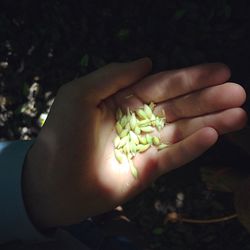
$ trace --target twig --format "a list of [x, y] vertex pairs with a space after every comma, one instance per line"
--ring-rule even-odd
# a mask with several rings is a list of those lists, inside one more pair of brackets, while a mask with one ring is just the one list
[[171, 222], [175, 223], [178, 222], [182, 222], [196, 224], [206, 224], [217, 223], [227, 221], [233, 219], [237, 217], [237, 215], [236, 213], [231, 215], [218, 218], [210, 219], [198, 219], [186, 218], [182, 216], [182, 215], [175, 212], [174, 212], [167, 214], [164, 220], [164, 224], [168, 223], [166, 222]]

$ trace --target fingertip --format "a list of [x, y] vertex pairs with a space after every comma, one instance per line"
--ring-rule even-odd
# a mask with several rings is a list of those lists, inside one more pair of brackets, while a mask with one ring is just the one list
[[212, 79], [214, 79], [210, 82], [218, 84], [219, 83], [223, 83], [229, 80], [231, 76], [231, 71], [228, 65], [225, 64], [220, 62], [212, 62], [214, 63], [209, 63], [201, 64], [201, 67], [207, 70], [208, 77]]
[[136, 60], [131, 62], [131, 63], [136, 64], [141, 64], [147, 68], [150, 69], [152, 68], [152, 62], [151, 58], [147, 57], [142, 57], [144, 58], [140, 58]]
[[211, 146], [217, 142], [218, 138], [218, 133], [214, 128], [210, 127], [207, 127], [203, 128], [198, 132], [201, 133], [201, 137], [200, 142], [205, 145], [199, 145], [202, 146], [206, 147]]
[[235, 108], [234, 110], [233, 108], [234, 116], [234, 127], [233, 127], [235, 131], [243, 129], [246, 125], [248, 120], [247, 112], [244, 109], [240, 108]]
[[225, 79], [229, 79], [231, 76], [231, 71], [228, 65], [227, 65], [223, 63], [217, 62], [219, 63], [216, 63], [220, 69], [221, 70], [221, 74], [223, 74]]
[[231, 76], [231, 71], [228, 65], [225, 64], [220, 62], [216, 62], [214, 63], [210, 63], [210, 74], [214, 74], [215, 79], [215, 82], [219, 83], [223, 83], [229, 80]]
[[234, 95], [236, 96], [239, 103], [238, 105], [241, 106], [245, 103], [246, 99], [246, 92], [244, 88], [239, 84], [235, 83], [229, 83], [232, 84], [233, 88]]
[[234, 108], [235, 107], [239, 107], [243, 105], [245, 103], [246, 99], [246, 92], [245, 90], [240, 84], [232, 82], [227, 82], [219, 86], [221, 88], [220, 92], [223, 93], [221, 100], [228, 103], [230, 107]]

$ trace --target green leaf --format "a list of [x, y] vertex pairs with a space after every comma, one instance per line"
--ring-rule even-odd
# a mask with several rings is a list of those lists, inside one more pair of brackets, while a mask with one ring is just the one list
[[123, 28], [121, 29], [120, 29], [116, 35], [121, 41], [124, 41], [128, 39], [130, 34], [130, 30], [127, 28]]
[[86, 68], [88, 66], [89, 60], [89, 55], [87, 54], [85, 54], [81, 59], [80, 63], [81, 67]]
[[164, 232], [164, 228], [160, 227], [156, 227], [158, 228], [154, 228], [152, 232], [154, 235], [162, 235]]

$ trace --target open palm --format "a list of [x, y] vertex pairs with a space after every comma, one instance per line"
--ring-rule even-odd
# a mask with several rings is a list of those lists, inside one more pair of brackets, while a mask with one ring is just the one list
[[[112, 194], [121, 199], [121, 201], [140, 191], [144, 188], [157, 177], [192, 160], [201, 154], [216, 142], [218, 135], [242, 128], [246, 120], [246, 114], [240, 107], [245, 100], [245, 92], [241, 86], [233, 83], [225, 82], [230, 78], [230, 73], [226, 66], [219, 64], [209, 64], [178, 70], [162, 72], [152, 75], [122, 90], [110, 97], [101, 105], [101, 109], [105, 109], [106, 114], [103, 118], [102, 126], [100, 129], [100, 136], [105, 138], [100, 145], [101, 150], [100, 165], [103, 165], [103, 170], [99, 172], [104, 185], [109, 189]], [[128, 160], [121, 164], [117, 162], [114, 156], [114, 140], [116, 133], [114, 126], [115, 122], [115, 112], [118, 108], [134, 110], [152, 101], [157, 104], [155, 112], [164, 111], [168, 123], [160, 133], [160, 137], [162, 141], [171, 145], [165, 149], [160, 151], [153, 147], [141, 154], [137, 154], [133, 161], [139, 172], [139, 178], [135, 179], [131, 174]], [[107, 133], [103, 133], [103, 125], [106, 129]]]
[[[151, 75], [145, 78], [151, 69], [151, 63], [149, 59], [144, 59], [126, 64], [110, 64], [84, 77], [67, 84], [60, 90], [44, 127], [29, 154], [27, 169], [33, 161], [39, 162], [33, 177], [39, 175], [40, 180], [39, 184], [33, 184], [35, 191], [48, 194], [49, 199], [41, 201], [42, 205], [32, 212], [34, 220], [42, 227], [69, 224], [79, 221], [85, 217], [94, 215], [108, 210], [124, 202], [142, 190], [159, 176], [185, 164], [202, 154], [217, 141], [218, 135], [243, 128], [246, 121], [246, 113], [241, 107], [245, 100], [245, 91], [240, 85], [233, 83], [226, 83], [230, 76], [230, 70], [223, 64], [205, 64], [178, 70], [166, 71]], [[168, 124], [161, 130], [160, 135], [161, 141], [171, 145], [159, 152], [153, 147], [143, 153], [136, 155], [133, 161], [138, 170], [139, 176], [136, 180], [132, 175], [128, 162], [118, 163], [114, 155], [115, 121], [115, 113], [118, 108], [133, 110], [151, 101], [156, 104], [155, 112], [159, 113], [164, 110]]]

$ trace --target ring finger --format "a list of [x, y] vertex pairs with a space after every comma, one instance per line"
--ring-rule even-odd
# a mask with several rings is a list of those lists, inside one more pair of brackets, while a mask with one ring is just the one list
[[161, 132], [160, 136], [162, 141], [168, 144], [168, 143], [172, 144], [180, 141], [189, 136], [200, 129], [204, 127], [211, 127], [215, 129], [219, 134], [224, 134], [232, 131], [241, 129], [245, 124], [247, 119], [246, 112], [241, 108], [234, 108], [215, 113], [193, 118], [183, 119], [177, 121], [166, 125]]

